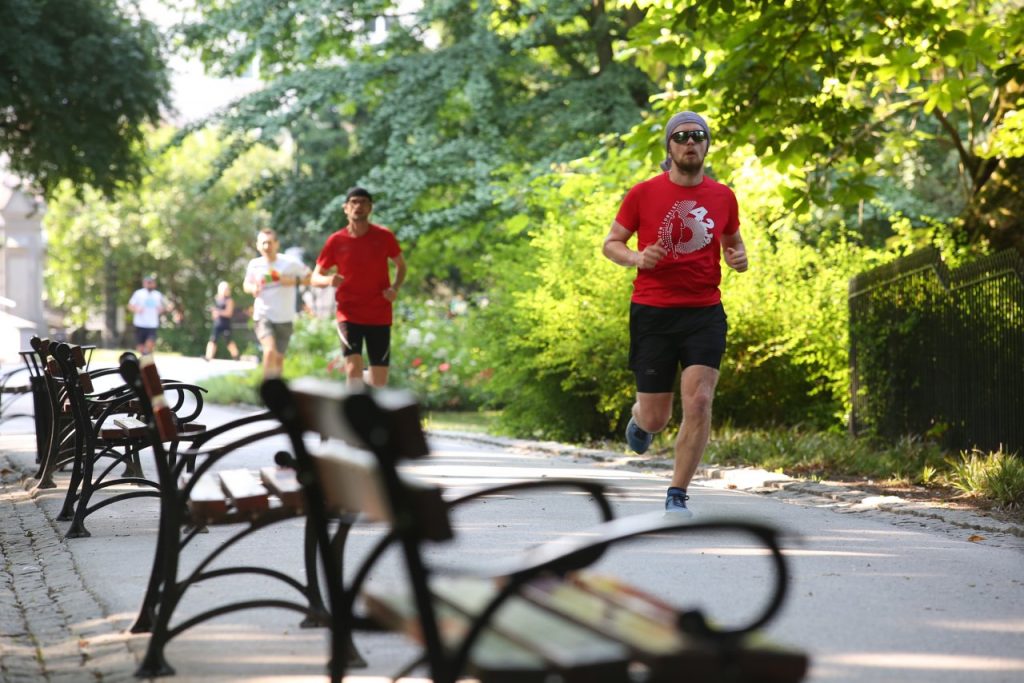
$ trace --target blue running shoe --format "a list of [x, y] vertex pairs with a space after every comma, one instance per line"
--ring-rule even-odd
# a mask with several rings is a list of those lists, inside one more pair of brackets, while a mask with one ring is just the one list
[[676, 487], [670, 487], [667, 494], [665, 506], [665, 517], [672, 516], [673, 518], [684, 519], [693, 517], [693, 512], [688, 509], [686, 502], [689, 498], [684, 489]]
[[631, 417], [625, 431], [626, 440], [630, 448], [638, 454], [643, 454], [648, 450], [653, 440], [653, 434], [647, 432], [638, 427], [634, 418]]

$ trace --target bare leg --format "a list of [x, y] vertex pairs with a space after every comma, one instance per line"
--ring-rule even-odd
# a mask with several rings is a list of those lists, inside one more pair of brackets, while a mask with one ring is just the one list
[[276, 350], [276, 345], [272, 334], [259, 339], [263, 352], [263, 371], [264, 379], [279, 377], [281, 374], [283, 363], [283, 355]]
[[657, 433], [663, 430], [668, 423], [671, 416], [673, 392], [657, 393], [649, 393], [637, 392], [637, 399], [632, 408], [632, 413], [637, 425], [643, 430], [649, 433]]
[[387, 384], [389, 372], [389, 366], [377, 366], [371, 365], [369, 369], [369, 380], [371, 385], [375, 387], [385, 387]]
[[213, 360], [216, 354], [216, 343], [212, 341], [209, 341], [206, 347], [205, 358], [207, 360]]
[[360, 354], [354, 353], [344, 357], [347, 382], [350, 387], [358, 386], [363, 383], [363, 359]]
[[675, 443], [675, 465], [671, 485], [686, 490], [701, 460], [710, 436], [712, 405], [719, 374], [718, 370], [707, 366], [693, 365], [684, 369], [681, 379], [681, 396], [683, 407], [683, 422]]
[[239, 350], [235, 342], [232, 340], [227, 343], [227, 348], [233, 360], [238, 360], [240, 356]]

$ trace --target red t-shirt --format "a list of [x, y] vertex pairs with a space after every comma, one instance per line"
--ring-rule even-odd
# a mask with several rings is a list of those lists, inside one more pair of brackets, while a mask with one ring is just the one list
[[329, 236], [316, 262], [323, 272], [336, 265], [338, 274], [345, 278], [336, 292], [337, 320], [367, 325], [390, 325], [392, 321], [392, 305], [383, 295], [383, 291], [391, 286], [388, 260], [402, 253], [397, 240], [391, 230], [371, 223], [368, 233], [356, 238], [345, 228]]
[[632, 187], [622, 202], [616, 220], [621, 226], [637, 234], [639, 251], [657, 241], [668, 253], [654, 268], [639, 270], [634, 281], [633, 302], [658, 307], [697, 307], [715, 305], [721, 301], [720, 234], [735, 234], [739, 227], [737, 199], [731, 189], [705, 175], [701, 183], [693, 187], [679, 186], [671, 181], [667, 171]]

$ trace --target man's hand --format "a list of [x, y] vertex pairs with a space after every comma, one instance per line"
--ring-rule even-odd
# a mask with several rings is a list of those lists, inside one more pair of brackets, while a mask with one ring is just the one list
[[397, 296], [398, 290], [394, 287], [390, 287], [382, 291], [383, 296], [387, 301], [392, 302], [396, 300]]
[[647, 246], [644, 250], [637, 252], [638, 259], [636, 265], [637, 269], [651, 269], [655, 267], [659, 261], [667, 255], [667, 251], [659, 244], [655, 243]]
[[747, 270], [748, 266], [748, 262], [745, 248], [742, 244], [737, 247], [729, 247], [725, 249], [724, 256], [727, 265], [738, 272], [743, 272]]

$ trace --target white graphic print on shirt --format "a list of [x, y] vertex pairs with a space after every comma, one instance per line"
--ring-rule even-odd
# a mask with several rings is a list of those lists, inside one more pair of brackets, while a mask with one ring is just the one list
[[680, 200], [675, 203], [663, 219], [658, 231], [658, 243], [674, 258], [684, 254], [692, 253], [707, 246], [712, 241], [712, 232], [715, 226], [714, 221], [707, 216], [707, 210], [692, 200]]

